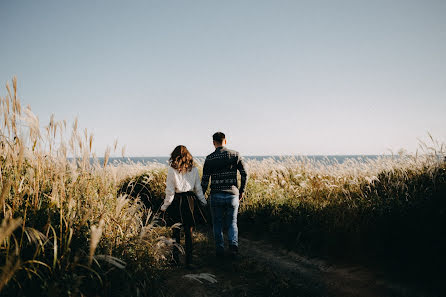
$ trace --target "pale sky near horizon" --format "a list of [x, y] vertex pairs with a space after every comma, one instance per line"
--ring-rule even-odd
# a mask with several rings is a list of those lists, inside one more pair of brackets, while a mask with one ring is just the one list
[[98, 155], [102, 155], [106, 145], [112, 145], [115, 138], [127, 147], [127, 156], [167, 156], [177, 144], [185, 144], [195, 156], [206, 155], [213, 150], [210, 136], [217, 131], [226, 132], [228, 145], [245, 155], [340, 154], [384, 154], [404, 148], [413, 152], [417, 147], [419, 138], [426, 141], [428, 132], [441, 141], [446, 140], [446, 1], [413, 1], [409, 0], [345, 1], [259, 1], [122, 1], [102, 0], [80, 1], [26, 1], [0, 0], [0, 97], [6, 94], [5, 85], [14, 75], [18, 76], [21, 105], [30, 105], [44, 127], [53, 112], [57, 119], [72, 121], [77, 115], [81, 127], [93, 132], [95, 136], [94, 148]]

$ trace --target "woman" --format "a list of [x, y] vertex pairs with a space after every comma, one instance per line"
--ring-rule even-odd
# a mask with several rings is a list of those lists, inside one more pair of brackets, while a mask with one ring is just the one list
[[[198, 170], [194, 165], [192, 156], [185, 146], [179, 145], [173, 151], [169, 160], [169, 165], [166, 183], [166, 196], [160, 211], [166, 211], [168, 207], [168, 223], [171, 224], [181, 223], [184, 228], [186, 248], [185, 247], [186, 257], [186, 266], [190, 269], [192, 260], [192, 232], [194, 226], [205, 218], [197, 202], [197, 198], [204, 207], [207, 203], [202, 190]], [[180, 244], [180, 228], [173, 227], [173, 236], [178, 244]], [[174, 248], [173, 255], [175, 262], [179, 263], [178, 249]]]

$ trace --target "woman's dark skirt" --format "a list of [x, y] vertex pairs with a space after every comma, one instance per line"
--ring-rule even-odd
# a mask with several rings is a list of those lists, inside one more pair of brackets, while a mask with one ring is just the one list
[[204, 209], [199, 202], [194, 192], [190, 191], [189, 192], [175, 193], [174, 199], [171, 204], [167, 209], [167, 216], [166, 221], [167, 225], [172, 226], [173, 224], [180, 223], [187, 227], [194, 227], [200, 224], [206, 224], [207, 222]]

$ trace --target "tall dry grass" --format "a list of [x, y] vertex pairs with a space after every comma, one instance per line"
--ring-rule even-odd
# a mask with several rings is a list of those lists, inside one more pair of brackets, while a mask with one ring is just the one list
[[331, 162], [327, 160], [319, 162], [308, 158], [292, 158], [281, 160], [249, 161], [250, 180], [247, 187], [246, 199], [242, 204], [239, 222], [241, 230], [245, 230], [246, 234], [256, 234], [263, 238], [274, 240], [291, 249], [314, 256], [330, 257], [331, 259], [362, 263], [375, 267], [380, 270], [386, 270], [395, 275], [404, 275], [415, 282], [424, 281], [428, 282], [439, 281], [446, 262], [444, 251], [446, 247], [446, 171], [445, 146], [432, 139], [432, 145], [421, 144], [420, 153], [413, 155], [404, 153], [394, 156], [384, 156], [377, 159], [350, 160], [341, 164]]
[[[247, 160], [249, 179], [245, 196], [240, 208], [239, 223], [241, 234], [274, 240], [291, 249], [314, 256], [320, 256], [373, 265], [395, 271], [415, 274], [416, 271], [423, 271], [423, 276], [431, 278], [439, 275], [446, 262], [443, 251], [446, 247], [446, 177], [445, 146], [432, 138], [430, 146], [421, 142], [419, 153], [412, 155], [401, 151], [399, 154], [374, 158], [351, 159], [341, 163], [334, 162], [328, 159], [320, 161], [304, 157], [292, 157], [259, 161]], [[150, 198], [152, 205], [158, 206], [163, 198], [165, 169], [150, 173], [151, 179], [146, 181], [145, 175], [137, 175], [127, 179], [124, 185], [132, 185], [142, 195]]]
[[[120, 164], [116, 166], [108, 165], [108, 159], [111, 149], [107, 149], [103, 163], [99, 164], [96, 158], [91, 163], [93, 135], [86, 130], [79, 131], [77, 118], [70, 130], [66, 121], [57, 121], [53, 115], [46, 126], [42, 127], [38, 118], [29, 107], [23, 108], [17, 94], [17, 79], [13, 78], [12, 87], [6, 85], [6, 97], [0, 97], [0, 249], [0, 291], [3, 296], [14, 295], [35, 296], [40, 294], [55, 296], [118, 295], [122, 294], [143, 296], [152, 292], [150, 288], [157, 278], [155, 271], [156, 263], [163, 254], [157, 249], [159, 242], [155, 239], [163, 234], [153, 228], [153, 214], [139, 202], [124, 195], [117, 196], [118, 184], [125, 178], [156, 169], [158, 165], [144, 166]], [[112, 150], [117, 149], [116, 141]], [[127, 286], [121, 286], [123, 280]]]
[[[93, 135], [86, 130], [80, 131], [76, 120], [71, 128], [67, 128], [67, 121], [56, 121], [53, 115], [48, 124], [41, 129], [39, 120], [28, 107], [23, 109], [17, 96], [17, 81], [15, 78], [5, 97], [0, 98], [0, 268], [0, 292], [4, 295], [34, 295], [44, 292], [49, 296], [116, 295], [143, 296], [155, 292], [160, 279], [158, 262], [165, 257], [165, 245], [172, 244], [163, 228], [152, 228], [155, 224], [153, 213], [128, 194], [149, 200], [155, 211], [163, 198], [166, 167], [161, 164], [108, 164], [109, 154], [117, 149], [117, 142], [106, 151], [103, 162], [99, 162], [92, 153]], [[240, 209], [240, 229], [242, 234], [257, 234], [308, 254], [364, 257], [373, 261], [382, 259], [408, 271], [424, 268], [439, 272], [446, 262], [443, 251], [446, 247], [446, 168], [444, 160], [445, 146], [432, 140], [432, 145], [421, 144], [423, 153], [415, 155], [408, 154], [364, 160], [350, 160], [341, 164], [304, 158], [285, 158], [281, 160], [247, 161], [250, 176], [245, 197]]]
[[[334, 257], [343, 257], [350, 261], [362, 261], [373, 265], [379, 262], [385, 262], [389, 269], [404, 267], [403, 271], [429, 270], [438, 272], [446, 263], [442, 250], [446, 247], [446, 177], [445, 146], [432, 138], [430, 146], [421, 142], [419, 153], [412, 155], [404, 152], [391, 156], [372, 158], [350, 159], [342, 163], [338, 163], [329, 159], [319, 161], [304, 157], [291, 157], [279, 159], [246, 160], [249, 176], [245, 197], [241, 204], [239, 218], [241, 233], [277, 241], [289, 248], [312, 255]], [[157, 209], [163, 199], [165, 170], [158, 169], [150, 174], [151, 180], [146, 179], [145, 174], [130, 177], [122, 184], [126, 186], [130, 185], [141, 195], [148, 198]], [[423, 275], [433, 275], [427, 272]]]

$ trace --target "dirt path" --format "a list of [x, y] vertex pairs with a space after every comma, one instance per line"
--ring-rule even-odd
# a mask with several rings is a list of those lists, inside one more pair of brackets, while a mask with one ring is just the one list
[[363, 267], [351, 266], [337, 267], [320, 260], [310, 259], [299, 255], [295, 253], [283, 250], [263, 241], [254, 241], [244, 238], [240, 238], [240, 245], [243, 249], [244, 255], [256, 261], [262, 262], [272, 267], [279, 273], [292, 278], [296, 277], [296, 281], [301, 283], [304, 278], [307, 284], [319, 289], [320, 292], [327, 296], [350, 296], [373, 297], [398, 296], [427, 296], [413, 288], [404, 287], [404, 286], [380, 279], [374, 274]]
[[[330, 265], [324, 261], [306, 258], [295, 253], [287, 251], [264, 241], [254, 241], [243, 237], [239, 239], [240, 253], [240, 260], [232, 261], [228, 259], [221, 261], [216, 260], [213, 253], [213, 243], [208, 233], [197, 234], [195, 260], [199, 268], [192, 271], [178, 268], [171, 272], [167, 287], [171, 288], [165, 296], [297, 296], [374, 297], [403, 297], [428, 296], [416, 290], [383, 280], [364, 268], [348, 266], [343, 267]], [[213, 283], [206, 280], [198, 281], [183, 276], [190, 274], [198, 275], [201, 273], [208, 273], [213, 275], [217, 282]]]

